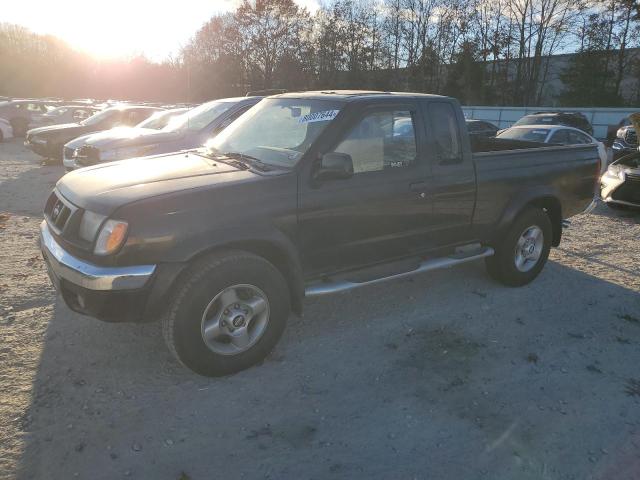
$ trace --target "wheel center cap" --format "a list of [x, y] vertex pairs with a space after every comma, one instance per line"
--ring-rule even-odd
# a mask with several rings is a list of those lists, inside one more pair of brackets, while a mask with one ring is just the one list
[[245, 317], [242, 315], [237, 315], [237, 316], [233, 318], [232, 322], [234, 327], [238, 328], [243, 326], [245, 323]]

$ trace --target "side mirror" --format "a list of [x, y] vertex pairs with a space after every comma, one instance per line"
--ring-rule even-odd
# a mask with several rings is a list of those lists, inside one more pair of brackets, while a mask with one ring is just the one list
[[322, 156], [319, 166], [316, 171], [314, 177], [317, 180], [346, 179], [352, 177], [354, 172], [352, 159], [350, 155], [342, 153], [332, 152]]

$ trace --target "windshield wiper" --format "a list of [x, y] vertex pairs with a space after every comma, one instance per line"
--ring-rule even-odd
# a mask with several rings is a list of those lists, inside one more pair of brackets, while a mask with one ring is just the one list
[[238, 152], [224, 152], [221, 156], [237, 160], [241, 162], [250, 167], [254, 167], [262, 171], [269, 171], [273, 167], [263, 162], [259, 159], [250, 155], [245, 154]]

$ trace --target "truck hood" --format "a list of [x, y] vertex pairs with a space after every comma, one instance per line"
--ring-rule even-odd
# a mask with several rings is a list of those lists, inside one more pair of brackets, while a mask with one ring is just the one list
[[59, 192], [76, 206], [108, 216], [121, 206], [147, 198], [201, 188], [212, 188], [218, 185], [262, 178], [258, 174], [215, 161], [197, 152], [184, 152], [125, 160], [88, 167], [68, 173], [58, 182], [56, 187]]

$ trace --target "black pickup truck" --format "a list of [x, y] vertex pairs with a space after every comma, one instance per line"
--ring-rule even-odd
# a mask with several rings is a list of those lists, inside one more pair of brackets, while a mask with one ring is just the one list
[[433, 95], [368, 92], [310, 92], [267, 97], [209, 142], [205, 149], [103, 164], [69, 173], [59, 181], [46, 204], [41, 229], [41, 247], [52, 279], [70, 309], [110, 322], [161, 320], [169, 350], [186, 366], [203, 375], [225, 375], [245, 368], [263, 359], [281, 337], [290, 311], [301, 312], [304, 296], [323, 295], [484, 258], [491, 276], [510, 287], [528, 284], [542, 271], [551, 247], [559, 244], [565, 219], [586, 210], [592, 203], [600, 169], [596, 145], [556, 146], [490, 139], [470, 142], [461, 109], [455, 99]]

